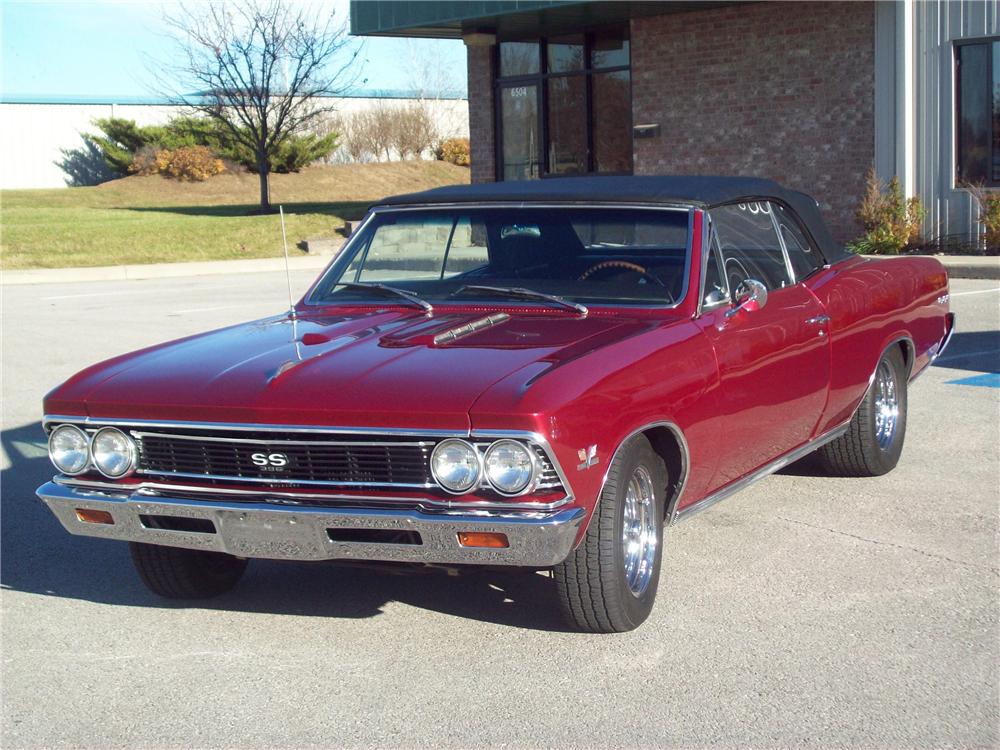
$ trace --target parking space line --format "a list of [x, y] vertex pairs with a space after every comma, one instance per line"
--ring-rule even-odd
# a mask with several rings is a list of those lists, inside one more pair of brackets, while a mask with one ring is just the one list
[[950, 293], [950, 297], [973, 295], [989, 293], [996, 292], [1000, 292], [1000, 287], [981, 290], [977, 290], [958, 292], [954, 292]]

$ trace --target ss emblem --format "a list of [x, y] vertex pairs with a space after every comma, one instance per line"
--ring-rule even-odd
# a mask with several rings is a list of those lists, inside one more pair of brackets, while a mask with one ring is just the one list
[[251, 459], [255, 465], [262, 467], [273, 467], [280, 468], [288, 465], [288, 457], [282, 453], [272, 453], [268, 454], [262, 453], [252, 453]]

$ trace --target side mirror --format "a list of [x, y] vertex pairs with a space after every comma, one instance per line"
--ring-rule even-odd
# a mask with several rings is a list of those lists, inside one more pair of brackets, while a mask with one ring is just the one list
[[747, 279], [740, 284], [735, 293], [736, 306], [725, 313], [727, 318], [733, 317], [741, 311], [754, 312], [765, 307], [768, 297], [768, 290], [762, 282], [754, 279]]

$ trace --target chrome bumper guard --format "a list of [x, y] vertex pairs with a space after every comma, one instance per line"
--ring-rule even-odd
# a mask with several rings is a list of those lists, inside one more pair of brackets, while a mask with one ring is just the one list
[[[560, 563], [569, 556], [585, 512], [581, 507], [571, 507], [544, 513], [525, 513], [473, 511], [463, 515], [426, 513], [418, 510], [335, 508], [308, 506], [264, 506], [256, 504], [196, 500], [93, 490], [48, 482], [36, 492], [71, 534], [227, 553], [240, 557], [309, 561], [318, 560], [361, 560], [448, 564], [499, 565], [546, 567]], [[457, 539], [460, 532], [489, 532], [506, 534], [509, 544], [507, 548], [462, 547]], [[407, 543], [333, 540], [347, 530], [371, 537], [371, 532], [408, 532], [397, 536]], [[200, 525], [207, 532], [150, 527], [150, 517], [173, 519], [181, 526]], [[80, 521], [77, 510], [105, 511], [112, 516], [113, 524]]]

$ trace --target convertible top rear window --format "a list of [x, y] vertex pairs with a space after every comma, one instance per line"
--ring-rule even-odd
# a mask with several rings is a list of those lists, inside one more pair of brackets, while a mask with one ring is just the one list
[[[315, 303], [385, 300], [360, 284], [383, 284], [402, 289], [430, 302], [461, 301], [467, 295], [462, 287], [485, 286], [501, 289], [525, 289], [588, 304], [665, 306], [679, 302], [684, 293], [689, 264], [689, 214], [688, 210], [611, 207], [462, 206], [419, 209], [378, 210], [353, 238], [308, 300]], [[475, 295], [478, 301], [490, 296], [479, 289]], [[509, 295], [493, 295], [509, 303]]]

